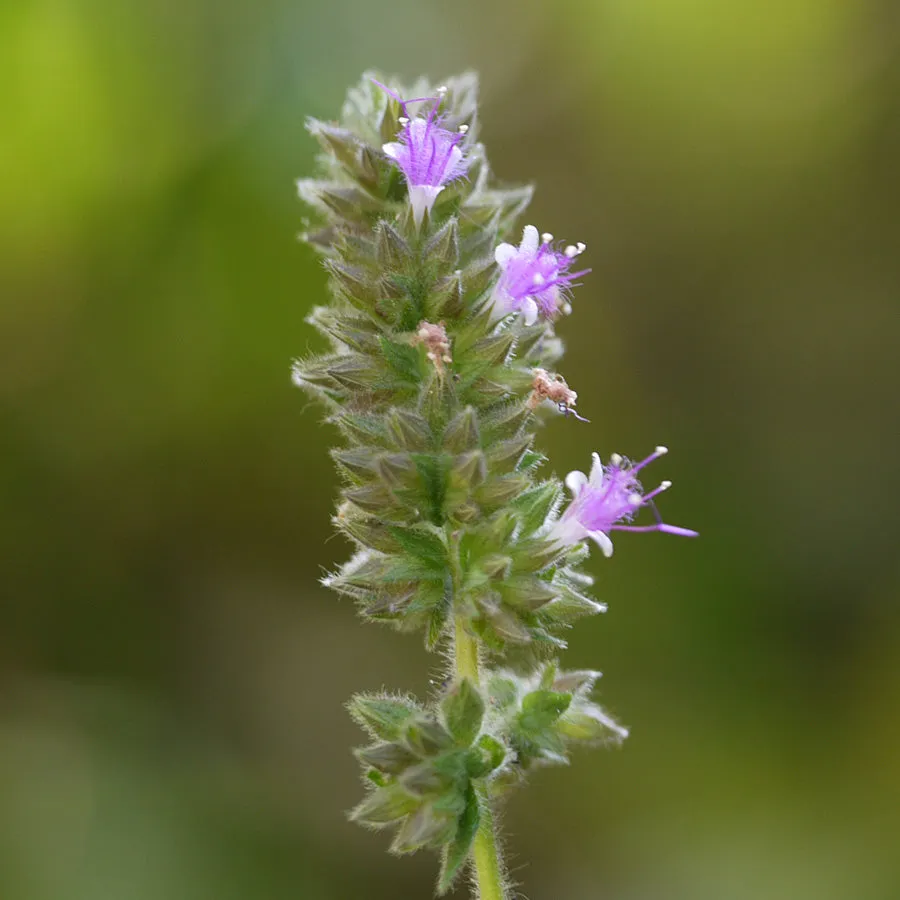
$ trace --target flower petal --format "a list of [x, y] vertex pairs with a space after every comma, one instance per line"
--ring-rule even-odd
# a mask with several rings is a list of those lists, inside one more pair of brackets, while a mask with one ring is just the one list
[[462, 171], [464, 171], [465, 167], [460, 168], [463, 157], [463, 153], [459, 146], [454, 145], [450, 151], [444, 170], [441, 174], [443, 180], [450, 180]]
[[526, 325], [531, 326], [538, 320], [539, 308], [533, 297], [528, 297], [522, 302], [521, 311], [524, 316]]
[[531, 255], [535, 255], [539, 247], [540, 241], [539, 233], [536, 227], [532, 225], [526, 225], [523, 231], [523, 238], [519, 248], [521, 252]]
[[608, 535], [601, 531], [593, 531], [588, 533], [588, 537], [592, 539], [598, 546], [607, 558], [611, 557], [613, 553], [613, 544]]
[[414, 220], [417, 227], [421, 224], [425, 210], [430, 211], [439, 193], [443, 190], [443, 186], [417, 185], [410, 185], [408, 189], [409, 197], [413, 212]]
[[592, 455], [592, 467], [590, 473], [590, 482], [594, 487], [598, 487], [602, 484], [604, 475], [604, 469], [599, 455], [595, 451]]
[[573, 496], [577, 496], [581, 489], [588, 484], [589, 479], [581, 470], [573, 470], [566, 475], [565, 482], [566, 486]]
[[501, 243], [496, 248], [494, 252], [495, 261], [500, 267], [505, 267], [510, 260], [518, 253], [517, 249], [514, 245], [507, 243]]

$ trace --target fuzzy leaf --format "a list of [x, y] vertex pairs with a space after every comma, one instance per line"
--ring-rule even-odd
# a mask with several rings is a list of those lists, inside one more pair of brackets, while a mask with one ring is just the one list
[[443, 636], [452, 608], [452, 586], [449, 573], [446, 573], [442, 591], [435, 585], [434, 596], [428, 621], [426, 637], [426, 648], [432, 650], [436, 648]]
[[498, 442], [488, 449], [486, 455], [488, 464], [492, 471], [499, 472], [510, 471], [515, 468], [519, 472], [517, 464], [523, 454], [534, 440], [534, 435], [528, 434]]
[[419, 704], [409, 698], [367, 694], [356, 694], [349, 703], [348, 709], [352, 718], [375, 738], [385, 741], [394, 741], [400, 738], [411, 721], [421, 710]]
[[456, 822], [452, 816], [438, 814], [432, 805], [424, 804], [406, 819], [401, 826], [391, 846], [391, 852], [402, 855], [414, 852], [425, 847], [439, 847], [452, 837], [457, 830]]
[[357, 758], [362, 764], [372, 767], [388, 775], [398, 775], [415, 762], [416, 758], [404, 745], [391, 742], [384, 742], [354, 751]]
[[442, 751], [450, 748], [453, 743], [452, 737], [439, 722], [428, 720], [421, 720], [409, 725], [406, 730], [405, 737], [406, 743], [418, 754], [422, 756], [433, 756]]
[[424, 450], [430, 442], [431, 434], [427, 421], [416, 413], [405, 409], [393, 409], [385, 418], [385, 424], [388, 432], [398, 449], [411, 450]]
[[451, 218], [441, 227], [429, 241], [423, 251], [423, 256], [427, 259], [437, 260], [445, 269], [455, 268], [459, 259], [458, 230], [456, 218]]
[[374, 251], [376, 261], [381, 269], [389, 271], [403, 270], [408, 264], [412, 254], [407, 242], [388, 221], [380, 221], [376, 230]]
[[418, 806], [420, 802], [417, 798], [411, 795], [398, 785], [390, 785], [383, 788], [375, 788], [350, 814], [350, 818], [358, 823], [375, 827], [382, 827], [398, 820], [414, 811]]
[[485, 707], [481, 695], [470, 679], [464, 678], [447, 693], [442, 701], [441, 706], [447, 728], [460, 746], [467, 747], [472, 744], [480, 729]]
[[442, 511], [446, 486], [446, 471], [449, 460], [446, 456], [418, 453], [413, 455], [413, 459], [419, 474], [424, 490], [429, 502], [429, 517], [434, 524], [442, 524]]
[[547, 690], [538, 690], [527, 694], [522, 701], [522, 706], [518, 721], [520, 728], [526, 733], [539, 733], [551, 727], [568, 708], [571, 702], [571, 695]]
[[545, 482], [520, 494], [511, 504], [519, 514], [523, 535], [530, 535], [543, 525], [558, 503], [561, 493], [561, 485], [556, 480]]
[[422, 379], [421, 354], [417, 348], [407, 344], [392, 342], [383, 336], [380, 341], [383, 354], [390, 368], [403, 380], [416, 385]]
[[506, 757], [506, 749], [503, 744], [491, 735], [483, 734], [466, 756], [468, 774], [473, 778], [484, 778], [502, 765]]
[[457, 830], [454, 838], [444, 852], [438, 884], [438, 893], [442, 895], [447, 893], [451, 888], [456, 877], [469, 856], [472, 844], [479, 827], [481, 819], [481, 814], [478, 796], [473, 786], [469, 785], [466, 795], [465, 808], [459, 820]]
[[355, 174], [358, 170], [358, 162], [360, 141], [358, 137], [350, 131], [309, 117], [307, 121], [307, 130], [317, 138], [324, 149], [336, 158], [350, 174]]
[[437, 795], [445, 791], [447, 787], [447, 778], [435, 769], [433, 760], [429, 759], [407, 769], [402, 775], [400, 780], [405, 788], [412, 793], [424, 797], [431, 795]]
[[442, 574], [446, 569], [448, 564], [447, 551], [443, 542], [433, 533], [424, 530], [412, 528], [407, 529], [395, 527], [391, 529], [391, 533], [397, 542], [403, 549], [421, 562], [424, 566]]
[[445, 449], [451, 452], [457, 453], [478, 448], [479, 444], [478, 415], [474, 408], [469, 406], [456, 415], [447, 426], [444, 433], [442, 442]]

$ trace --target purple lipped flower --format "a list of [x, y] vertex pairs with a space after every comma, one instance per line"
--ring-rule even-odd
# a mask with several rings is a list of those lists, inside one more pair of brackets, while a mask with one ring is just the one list
[[589, 269], [574, 272], [570, 271], [574, 259], [584, 251], [586, 245], [582, 242], [568, 246], [561, 252], [553, 246], [553, 235], [546, 233], [541, 236], [533, 225], [524, 227], [522, 243], [517, 247], [508, 243], [502, 243], [495, 249], [495, 259], [501, 270], [501, 275], [493, 294], [494, 311], [498, 318], [513, 312], [522, 312], [527, 325], [533, 325], [540, 314], [551, 320], [560, 312], [567, 314], [571, 311], [567, 295], [574, 279], [588, 273]]
[[[638, 532], [658, 531], [688, 537], [698, 537], [698, 532], [663, 523], [652, 499], [670, 487], [672, 482], [664, 481], [655, 489], [644, 494], [636, 474], [648, 464], [668, 452], [666, 447], [657, 447], [653, 454], [637, 464], [632, 464], [617, 454], [612, 455], [607, 466], [602, 464], [598, 454], [594, 453], [590, 478], [580, 471], [569, 472], [565, 483], [573, 495], [572, 501], [551, 529], [547, 537], [564, 545], [573, 545], [588, 537], [594, 540], [607, 558], [613, 554], [613, 545], [609, 534], [612, 530]], [[658, 520], [655, 524], [639, 526], [631, 525], [634, 515], [644, 506], [650, 506]]]
[[[460, 145], [469, 127], [463, 124], [457, 132], [451, 132], [442, 126], [443, 119], [437, 112], [447, 88], [439, 88], [437, 97], [404, 100], [390, 89], [376, 81], [375, 83], [400, 103], [403, 113], [399, 120], [402, 127], [397, 140], [383, 145], [383, 152], [393, 160], [405, 176], [416, 226], [420, 224], [425, 212], [431, 210], [437, 197], [448, 183], [465, 176], [469, 164]], [[432, 103], [426, 116], [409, 114], [408, 105], [417, 102]]]

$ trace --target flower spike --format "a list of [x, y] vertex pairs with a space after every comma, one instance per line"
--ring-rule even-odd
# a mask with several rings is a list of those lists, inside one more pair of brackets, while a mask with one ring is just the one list
[[[322, 584], [354, 601], [363, 619], [422, 635], [426, 649], [439, 652], [446, 665], [424, 702], [401, 693], [360, 693], [347, 706], [369, 740], [355, 752], [364, 772], [365, 795], [349, 816], [366, 827], [393, 829], [392, 853], [434, 850], [441, 861], [436, 893], [444, 897], [469, 869], [474, 897], [508, 900], [513, 896], [496, 833], [495, 801], [542, 766], [567, 764], [570, 752], [582, 746], [619, 744], [629, 734], [593, 695], [599, 671], [560, 669], [544, 649], [565, 649], [564, 636], [576, 619], [606, 610], [590, 596], [583, 538], [592, 537], [609, 556], [614, 531], [660, 531], [692, 537], [697, 533], [663, 523], [653, 501], [670, 483], [645, 492], [638, 479], [645, 466], [668, 451], [662, 447], [636, 465], [614, 453], [604, 467], [596, 453], [590, 477], [575, 471], [565, 479], [574, 499], [561, 511], [562, 486], [554, 476], [542, 476], [539, 429], [553, 412], [587, 422], [575, 409], [581, 399], [556, 368], [564, 348], [551, 323], [568, 312], [584, 242], [560, 242], [529, 224], [516, 245], [505, 242], [530, 198], [530, 188], [494, 186], [483, 148], [465, 136], [478, 120], [476, 78], [468, 73], [438, 86], [396, 92], [366, 75], [350, 93], [338, 123], [308, 122], [324, 151], [318, 160], [320, 178], [301, 180], [300, 193], [317, 217], [306, 240], [324, 255], [331, 301], [312, 310], [307, 320], [330, 342], [328, 351], [295, 362], [294, 381], [322, 403], [341, 440], [331, 453], [344, 483], [333, 524], [356, 549], [348, 561], [322, 579]], [[633, 525], [645, 505], [657, 518]]]

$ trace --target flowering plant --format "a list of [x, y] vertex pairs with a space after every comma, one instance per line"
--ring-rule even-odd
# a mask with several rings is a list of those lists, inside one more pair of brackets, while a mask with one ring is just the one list
[[[427, 648], [444, 652], [449, 663], [446, 681], [426, 703], [403, 694], [369, 693], [354, 696], [348, 710], [371, 740], [357, 752], [367, 792], [350, 816], [367, 827], [395, 829], [391, 851], [403, 854], [430, 847], [441, 855], [437, 892], [444, 895], [467, 867], [480, 900], [505, 900], [510, 891], [494, 826], [494, 804], [537, 767], [565, 763], [570, 750], [580, 745], [617, 743], [628, 734], [592, 697], [598, 671], [562, 671], [555, 659], [574, 620], [606, 608], [586, 594], [592, 579], [581, 570], [591, 538], [609, 557], [613, 531], [657, 531], [693, 537], [695, 532], [662, 523], [653, 501], [669, 482], [644, 493], [637, 476], [665, 447], [635, 465], [615, 454], [605, 467], [596, 454], [590, 477], [575, 471], [565, 479], [573, 500], [564, 508], [561, 482], [537, 474], [546, 458], [533, 447], [538, 426], [553, 410], [573, 415], [577, 395], [553, 369], [563, 351], [554, 324], [571, 310], [573, 287], [588, 270], [571, 271], [586, 245], [557, 246], [552, 236], [527, 224], [518, 246], [504, 241], [530, 200], [531, 189], [495, 187], [477, 133], [476, 78], [466, 74], [434, 89], [422, 83], [408, 93], [367, 76], [349, 93], [339, 124], [310, 120], [309, 129], [322, 145], [321, 178], [298, 182], [300, 196], [318, 212], [319, 224], [306, 238], [323, 254], [332, 296], [328, 305], [314, 308], [309, 320], [333, 345], [329, 353], [296, 361], [293, 380], [321, 400], [345, 443], [332, 454], [345, 484], [333, 523], [356, 547], [355, 555], [323, 583], [357, 602], [362, 618], [423, 634]], [[631, 524], [644, 506], [656, 517], [650, 524]]]

